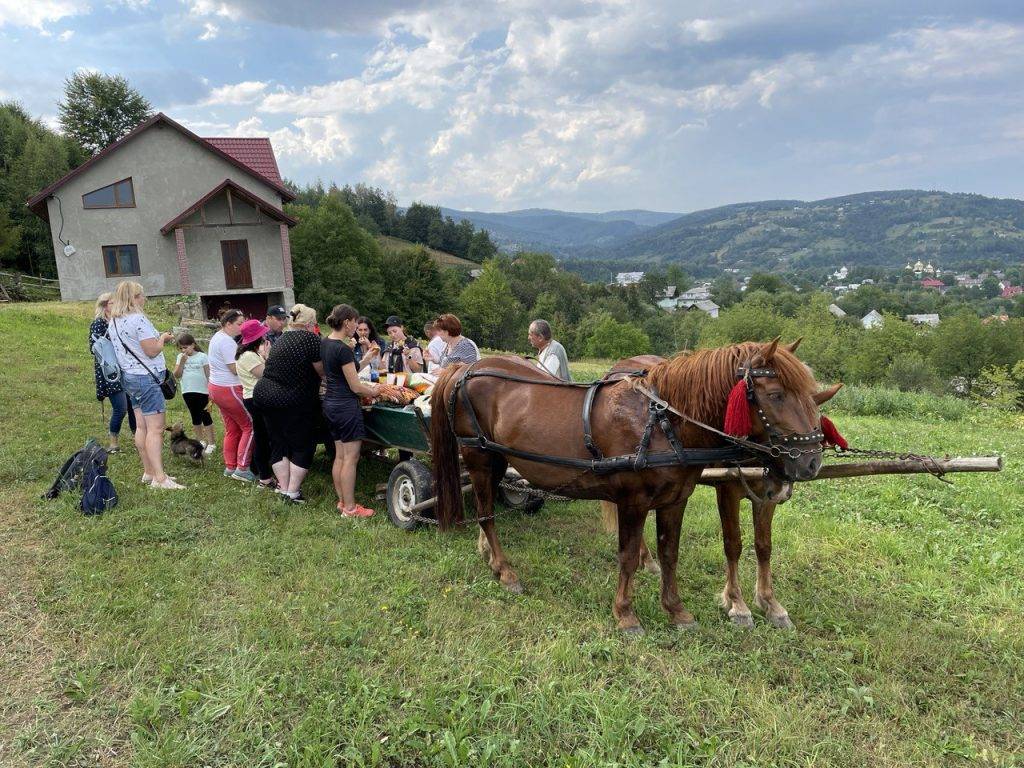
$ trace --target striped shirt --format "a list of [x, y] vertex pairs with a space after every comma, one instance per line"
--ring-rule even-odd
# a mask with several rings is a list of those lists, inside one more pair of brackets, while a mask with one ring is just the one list
[[442, 356], [440, 364], [441, 368], [460, 363], [474, 363], [480, 359], [479, 351], [475, 343], [471, 340], [465, 337], [461, 337], [454, 347], [450, 346], [446, 348], [445, 352]]

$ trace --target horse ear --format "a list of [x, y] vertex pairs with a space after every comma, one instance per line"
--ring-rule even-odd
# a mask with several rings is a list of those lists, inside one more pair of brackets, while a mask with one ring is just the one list
[[781, 336], [778, 336], [765, 346], [761, 353], [763, 359], [766, 364], [772, 360], [777, 349]]
[[843, 383], [838, 383], [811, 396], [816, 405], [820, 406], [831, 399], [843, 387]]
[[793, 353], [796, 351], [803, 339], [802, 335], [795, 340], [795, 341], [788, 345], [784, 345], [788, 352]]

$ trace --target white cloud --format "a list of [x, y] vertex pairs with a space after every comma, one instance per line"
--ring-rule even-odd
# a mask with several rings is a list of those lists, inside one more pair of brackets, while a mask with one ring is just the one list
[[217, 106], [250, 104], [258, 100], [266, 91], [268, 83], [257, 81], [246, 81], [238, 83], [226, 85], [212, 89], [208, 97], [201, 103], [205, 106]]
[[83, 0], [0, 0], [0, 26], [6, 25], [31, 27], [42, 30], [45, 24], [57, 21], [64, 18], [89, 12], [89, 4]]
[[65, 30], [58, 35], [58, 40], [62, 42], [66, 42], [72, 38], [74, 34], [74, 30]]
[[220, 31], [218, 25], [211, 22], [203, 22], [203, 31], [198, 39], [202, 41], [206, 41], [214, 39], [217, 37]]
[[352, 155], [353, 150], [351, 133], [336, 116], [301, 118], [292, 122], [289, 127], [269, 131], [258, 117], [251, 117], [237, 124], [229, 133], [233, 136], [269, 137], [278, 157], [296, 158], [301, 161], [319, 164], [342, 160]]

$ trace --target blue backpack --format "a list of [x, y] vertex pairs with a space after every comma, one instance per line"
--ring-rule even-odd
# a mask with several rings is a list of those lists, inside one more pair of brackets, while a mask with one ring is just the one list
[[97, 515], [116, 506], [119, 497], [107, 474], [107, 452], [91, 437], [81, 450], [69, 457], [59, 471], [56, 479], [50, 488], [43, 494], [43, 498], [50, 499], [57, 498], [61, 493], [81, 488], [82, 494], [80, 508], [85, 515]]
[[114, 347], [109, 338], [105, 336], [96, 337], [91, 346], [91, 350], [104, 380], [111, 384], [121, 382], [121, 369], [117, 359]]

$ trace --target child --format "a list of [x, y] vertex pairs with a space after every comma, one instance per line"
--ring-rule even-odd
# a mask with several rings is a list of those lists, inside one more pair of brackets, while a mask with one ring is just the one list
[[212, 424], [212, 418], [208, 408], [209, 398], [208, 391], [209, 365], [207, 355], [199, 349], [193, 336], [188, 333], [181, 333], [176, 342], [179, 351], [174, 370], [175, 377], [181, 380], [182, 397], [189, 410], [197, 437], [203, 445], [205, 454], [211, 454], [216, 448], [216, 441]]

